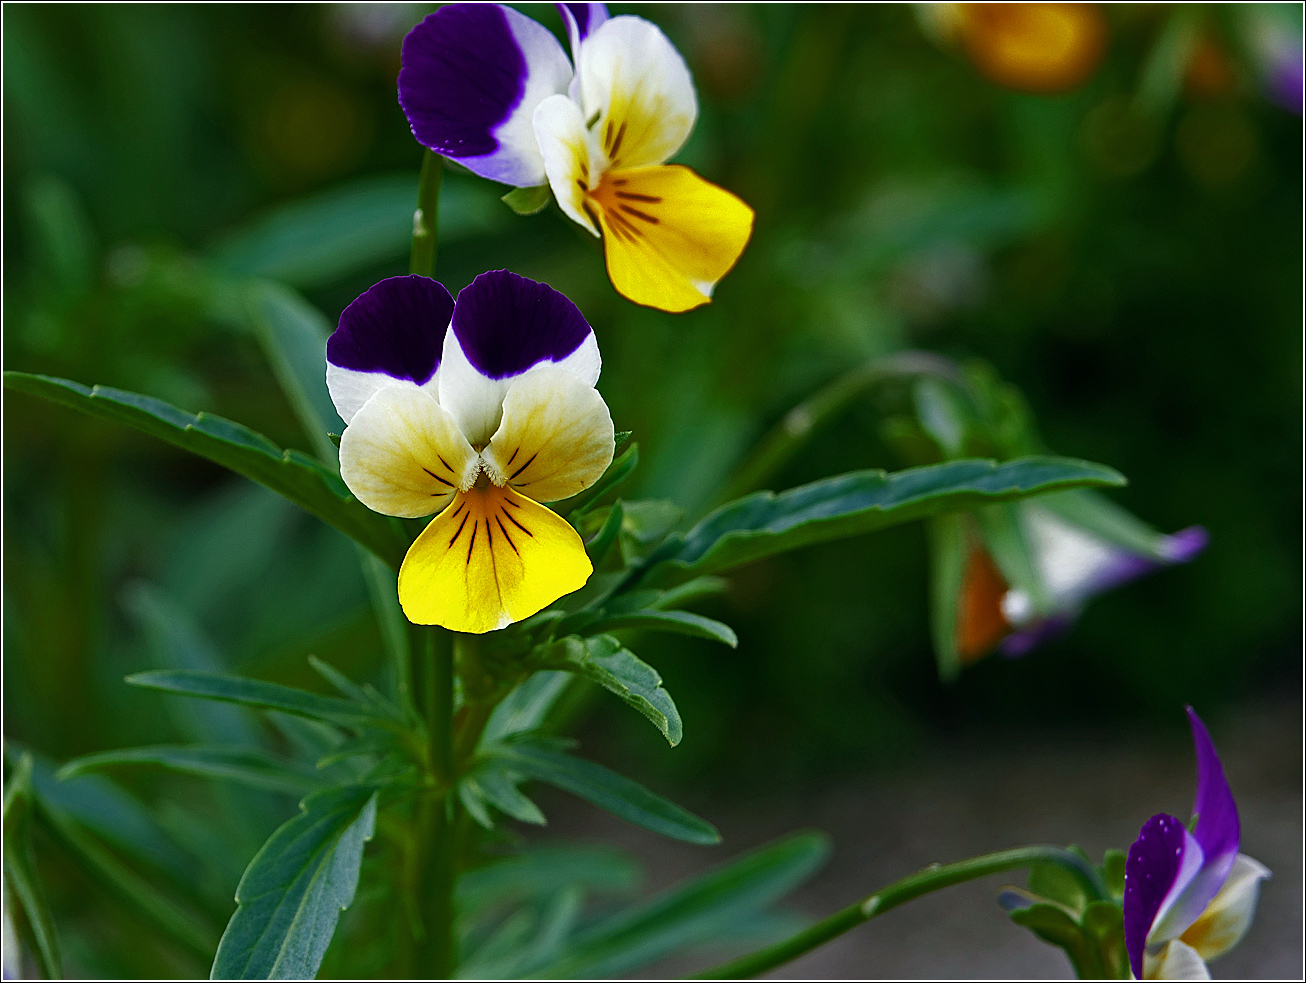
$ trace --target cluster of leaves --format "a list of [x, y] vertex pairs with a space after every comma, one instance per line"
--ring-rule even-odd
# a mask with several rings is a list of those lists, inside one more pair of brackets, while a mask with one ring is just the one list
[[[573, 754], [570, 744], [550, 733], [549, 712], [576, 679], [594, 682], [648, 718], [673, 746], [681, 740], [684, 724], [657, 671], [631, 651], [627, 641], [639, 632], [670, 632], [737, 644], [730, 627], [685, 608], [726, 586], [719, 574], [770, 555], [946, 512], [1069, 488], [1120, 483], [1111, 469], [1068, 459], [1029, 457], [1005, 463], [967, 459], [893, 473], [863, 470], [775, 494], [760, 491], [724, 505], [685, 531], [671, 503], [620, 499], [621, 488], [638, 464], [638, 445], [631, 442], [592, 489], [555, 506], [582, 534], [596, 571], [586, 587], [538, 615], [491, 636], [472, 662], [460, 661], [460, 713], [485, 715], [484, 729], [452, 781], [463, 809], [493, 837], [501, 814], [526, 823], [543, 823], [544, 813], [520, 788], [530, 780], [556, 786], [643, 828], [686, 842], [709, 845], [721, 839], [712, 825], [624, 776]], [[237, 978], [302, 977], [317, 972], [340, 918], [358, 889], [366, 842], [387, 829], [387, 814], [407, 815], [434, 784], [427, 731], [402, 683], [388, 697], [315, 659], [312, 665], [340, 695], [336, 697], [191, 666], [140, 673], [127, 680], [137, 686], [261, 711], [296, 737], [297, 756], [276, 755], [257, 741], [208, 740], [197, 744], [132, 748], [78, 758], [60, 770], [65, 779], [129, 765], [159, 767], [259, 789], [304, 794], [300, 812], [277, 829], [252, 858], [235, 893], [239, 904], [217, 947], [213, 974]], [[192, 415], [151, 397], [38, 375], [7, 372], [6, 386], [155, 436], [263, 484], [357, 542], [399, 682], [409, 678], [411, 647], [395, 601], [392, 578], [415, 529], [371, 511], [352, 497], [337, 475], [323, 375], [324, 318], [288, 288], [257, 281], [247, 290], [251, 317], [275, 371], [319, 456], [286, 450], [238, 423], [203, 413]], [[677, 889], [670, 895], [589, 926], [579, 921], [585, 881], [549, 881], [549, 897], [532, 897], [510, 912], [463, 910], [464, 962], [492, 975], [624, 972], [693, 941], [717, 937], [724, 922], [755, 912], [813, 868], [823, 849], [819, 838], [792, 839]], [[143, 904], [199, 951], [212, 942], [156, 898]], [[496, 867], [482, 850], [467, 865], [476, 873]], [[32, 891], [23, 891], [19, 901], [40, 911]], [[409, 849], [401, 833], [389, 848]]]
[[[1119, 849], [1109, 849], [1097, 867], [1111, 899], [1092, 899], [1086, 892], [1082, 883], [1063, 869], [1050, 865], [1038, 865], [1031, 868], [1026, 888], [1008, 887], [999, 894], [999, 901], [1015, 923], [1029, 929], [1044, 941], [1063, 949], [1080, 979], [1132, 979], [1124, 937], [1122, 901], [1124, 890], [1126, 854]], [[1070, 849], [1090, 864], [1087, 854], [1073, 845]]]

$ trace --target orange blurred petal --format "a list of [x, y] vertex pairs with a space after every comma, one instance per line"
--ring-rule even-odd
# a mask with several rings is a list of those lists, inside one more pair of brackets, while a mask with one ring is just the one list
[[1098, 66], [1105, 48], [1106, 22], [1097, 4], [1079, 3], [1039, 3], [1017, 4], [962, 4], [962, 39], [968, 53], [981, 71], [999, 84], [1018, 90], [1039, 93], [1064, 92], [1084, 82]]
[[1007, 591], [1008, 586], [986, 550], [977, 543], [973, 543], [967, 558], [958, 605], [957, 622], [957, 639], [958, 653], [963, 665], [972, 664], [986, 655], [1012, 630], [1001, 610], [1001, 600]]

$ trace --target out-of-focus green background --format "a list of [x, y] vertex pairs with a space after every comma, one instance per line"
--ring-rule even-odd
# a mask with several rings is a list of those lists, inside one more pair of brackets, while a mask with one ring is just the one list
[[[1097, 600], [1071, 634], [1018, 662], [991, 657], [947, 687], [937, 681], [928, 639], [924, 532], [918, 525], [779, 558], [739, 572], [728, 595], [706, 611], [739, 629], [737, 651], [678, 637], [648, 639], [639, 653], [661, 671], [684, 716], [686, 739], [674, 752], [615, 704], [589, 708], [586, 744], [666, 788], [753, 791], [832, 781], [852, 770], [904, 764], [942, 734], [988, 737], [1103, 723], [1178, 728], [1184, 701], [1214, 720], [1250, 700], [1300, 689], [1301, 117], [1266, 98], [1255, 41], [1266, 22], [1300, 33], [1300, 8], [1111, 7], [1106, 56], [1086, 83], [1057, 96], [1015, 93], [985, 78], [961, 50], [930, 38], [909, 5], [616, 5], [659, 22], [686, 57], [699, 88], [700, 121], [680, 158], [757, 209], [756, 236], [709, 306], [680, 316], [634, 307], [611, 290], [597, 249], [554, 211], [519, 218], [496, 200], [504, 189], [457, 172], [446, 176], [437, 277], [455, 291], [482, 270], [505, 267], [562, 289], [595, 325], [605, 361], [600, 385], [619, 429], [634, 430], [644, 456], [635, 491], [701, 513], [752, 443], [807, 393], [863, 360], [908, 346], [986, 360], [1027, 395], [1052, 450], [1116, 466], [1131, 482], [1113, 497], [1165, 532], [1202, 523], [1213, 539], [1203, 557]], [[244, 316], [235, 287], [254, 274], [297, 288], [330, 319], [376, 279], [404, 272], [420, 154], [394, 97], [401, 39], [429, 5], [6, 5], [4, 16], [4, 366], [133, 390], [238, 420], [282, 443], [311, 452]], [[18, 395], [4, 395], [4, 733], [51, 758], [178, 738], [160, 698], [122, 685], [125, 673], [157, 666], [170, 610], [191, 626], [204, 658], [245, 674], [317, 687], [304, 661], [313, 652], [362, 679], [379, 671], [379, 639], [354, 550], [342, 537], [248, 482], [158, 443]], [[877, 435], [882, 406], [867, 397], [809, 447], [773, 482], [779, 488], [854, 468], [899, 466]], [[200, 794], [182, 780], [132, 779], [146, 800]], [[267, 817], [248, 818], [250, 854], [230, 860], [236, 874], [286, 807], [271, 799]], [[113, 943], [86, 929], [73, 954], [112, 967]], [[56, 884], [56, 905], [86, 915], [71, 878]], [[296, 237], [296, 215], [325, 215], [334, 222]], [[521, 7], [561, 34], [551, 5]]]

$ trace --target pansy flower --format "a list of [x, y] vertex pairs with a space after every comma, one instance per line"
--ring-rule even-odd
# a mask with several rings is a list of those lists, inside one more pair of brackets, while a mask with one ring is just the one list
[[1161, 813], [1148, 820], [1128, 852], [1123, 903], [1125, 942], [1134, 976], [1139, 979], [1210, 979], [1205, 962], [1224, 954], [1244, 937], [1254, 915], [1261, 882], [1271, 874], [1261, 863], [1239, 852], [1240, 828], [1237, 808], [1219, 758], [1203, 723], [1189, 706], [1188, 712], [1197, 758], [1197, 790], [1193, 809], [1195, 822], [1190, 829], [1177, 817]]
[[575, 306], [556, 290], [505, 271], [481, 274], [454, 299], [439, 282], [420, 276], [393, 277], [374, 285], [346, 308], [327, 346], [327, 382], [334, 405], [347, 425], [340, 441], [340, 474], [354, 495], [368, 507], [387, 515], [415, 518], [437, 513], [410, 547], [398, 575], [399, 600], [409, 621], [482, 634], [530, 616], [585, 583], [593, 570], [576, 530], [541, 503], [564, 499], [591, 485], [612, 462], [615, 435], [608, 408], [595, 388], [602, 364], [593, 331]]
[[754, 213], [743, 201], [684, 166], [665, 163], [685, 144], [697, 117], [696, 93], [686, 63], [659, 28], [638, 16], [609, 17], [604, 4], [558, 4], [569, 33], [575, 67], [551, 32], [523, 14], [502, 5], [462, 3], [445, 6], [425, 18], [404, 40], [398, 98], [418, 142], [484, 177], [518, 187], [549, 187], [563, 212], [603, 242], [609, 276], [615, 288], [631, 301], [677, 313], [708, 303], [716, 283], [735, 265], [751, 234]]
[[935, 609], [936, 638], [942, 665], [973, 664], [997, 647], [1005, 656], [1020, 656], [1068, 630], [1092, 597], [1167, 566], [1190, 561], [1207, 546], [1207, 531], [1195, 526], [1169, 536], [1158, 534], [1101, 496], [1083, 491], [1058, 493], [999, 508], [994, 514], [1008, 519], [1004, 524], [980, 513], [947, 517], [935, 527], [950, 530], [955, 542], [945, 545], [935, 535]]

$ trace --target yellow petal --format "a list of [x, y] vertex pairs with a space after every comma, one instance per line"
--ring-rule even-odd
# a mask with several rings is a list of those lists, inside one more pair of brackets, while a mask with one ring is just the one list
[[1234, 947], [1244, 936], [1248, 930], [1255, 913], [1261, 881], [1271, 876], [1269, 870], [1248, 855], [1238, 854], [1232, 868], [1221, 889], [1200, 916], [1181, 936], [1182, 941], [1193, 948], [1206, 961], [1214, 960]]
[[574, 373], [560, 366], [546, 365], [531, 369], [512, 384], [504, 398], [502, 422], [483, 454], [487, 472], [497, 484], [507, 484], [538, 502], [556, 501], [578, 493], [596, 481], [610, 465], [614, 455], [614, 428], [607, 406], [597, 391]]
[[616, 170], [605, 174], [591, 197], [599, 206], [609, 276], [618, 292], [632, 301], [671, 312], [682, 312], [708, 302], [715, 284], [734, 266], [750, 238], [754, 211], [735, 195], [705, 180], [681, 164]]
[[482, 634], [524, 619], [585, 584], [593, 570], [580, 537], [568, 523], [548, 509], [507, 488], [488, 484], [457, 495], [448, 508], [433, 520], [411, 546], [399, 572], [398, 590], [401, 606], [409, 620], [418, 624], [437, 624], [455, 631]]

